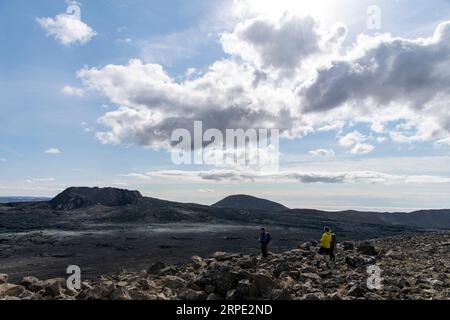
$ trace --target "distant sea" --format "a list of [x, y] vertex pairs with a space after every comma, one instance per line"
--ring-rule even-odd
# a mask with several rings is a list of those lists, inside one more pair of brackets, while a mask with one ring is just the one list
[[26, 202], [30, 202], [47, 201], [51, 200], [51, 198], [43, 197], [37, 197], [17, 196], [7, 196], [1, 197], [0, 195], [0, 203], [9, 203]]

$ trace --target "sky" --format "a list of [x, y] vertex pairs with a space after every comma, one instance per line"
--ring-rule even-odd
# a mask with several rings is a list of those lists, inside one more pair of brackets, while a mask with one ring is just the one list
[[[231, 194], [248, 194], [280, 202], [290, 207], [335, 210], [413, 211], [417, 209], [450, 208], [450, 0], [315, 1], [197, 0], [86, 0], [79, 2], [59, 0], [0, 0], [0, 196], [53, 196], [70, 186], [107, 186], [139, 190], [147, 196], [177, 201], [211, 204]], [[173, 162], [171, 136], [176, 129], [192, 130], [194, 121], [202, 121], [204, 129], [279, 129], [279, 168], [212, 165], [180, 165]]]

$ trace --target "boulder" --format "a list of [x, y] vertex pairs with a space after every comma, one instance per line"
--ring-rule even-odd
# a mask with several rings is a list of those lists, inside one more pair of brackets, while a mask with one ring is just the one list
[[261, 273], [260, 273], [253, 275], [253, 279], [255, 287], [257, 291], [258, 296], [263, 296], [267, 294], [269, 292], [276, 289], [281, 289], [281, 287], [279, 283], [273, 280], [273, 279], [266, 275]]
[[274, 269], [273, 273], [276, 277], [280, 277], [280, 275], [284, 272], [288, 272], [290, 269], [289, 263], [285, 262], [284, 262], [280, 264]]
[[30, 277], [32, 276], [28, 277], [24, 277], [20, 282], [20, 285], [24, 286], [27, 290], [34, 292], [37, 292], [45, 288], [45, 281], [42, 281], [34, 277]]
[[383, 300], [383, 298], [379, 295], [375, 293], [371, 292], [366, 292], [368, 293], [365, 293], [364, 297], [366, 298], [364, 299], [371, 300]]
[[7, 274], [0, 274], [0, 284], [4, 284], [8, 282], [8, 278], [9, 278]]
[[0, 284], [0, 298], [9, 297], [18, 297], [26, 291], [25, 287], [24, 287], [20, 285], [17, 285], [5, 283], [4, 284]]
[[206, 264], [201, 257], [197, 256], [193, 256], [191, 259], [193, 267], [196, 269], [199, 269], [205, 267]]
[[342, 244], [343, 246], [344, 251], [350, 251], [354, 250], [354, 244], [351, 242], [345, 242]]
[[237, 286], [235, 292], [234, 296], [235, 294], [236, 299], [241, 300], [256, 300], [258, 295], [258, 291], [257, 288], [255, 284], [250, 282], [250, 280], [246, 279], [242, 279], [244, 280], [240, 280]]
[[303, 294], [302, 300], [321, 300], [325, 299], [325, 295], [321, 292], [315, 292], [313, 293], [308, 293], [304, 295]]
[[359, 284], [357, 284], [353, 286], [348, 290], [347, 295], [351, 297], [360, 298], [358, 297], [363, 297], [366, 292], [365, 288], [361, 285]]
[[212, 278], [213, 278], [216, 289], [216, 293], [217, 293], [223, 296], [226, 296], [229, 290], [231, 290], [235, 288], [240, 279], [238, 273], [229, 271], [219, 271], [214, 273], [213, 272]]
[[360, 245], [359, 245], [357, 250], [360, 254], [370, 256], [377, 256], [378, 254], [378, 253], [375, 247], [369, 243], [367, 242], [364, 243]]
[[255, 268], [257, 265], [257, 258], [255, 257], [251, 258], [250, 258], [243, 260], [242, 259], [239, 263], [240, 268], [244, 269], [248, 269]]
[[116, 289], [110, 294], [109, 299], [114, 300], [131, 300], [131, 297], [127, 289], [123, 287], [121, 287]]
[[212, 255], [212, 259], [213, 258], [218, 261], [224, 261], [229, 260], [235, 258], [239, 258], [240, 256], [239, 254], [235, 254], [223, 252], [216, 252]]
[[115, 289], [114, 285], [104, 286], [106, 285], [98, 285], [91, 288], [86, 288], [81, 291], [76, 297], [77, 300], [101, 300], [108, 299], [111, 294]]
[[165, 286], [173, 290], [181, 289], [181, 288], [185, 287], [187, 282], [181, 278], [176, 276], [166, 275], [168, 276], [165, 276], [162, 282], [164, 286]]
[[374, 264], [376, 261], [377, 260], [373, 257], [355, 256], [347, 256], [345, 259], [346, 264], [353, 268], [358, 268], [362, 266]]
[[216, 301], [218, 300], [222, 300], [224, 299], [220, 296], [214, 293], [210, 293], [212, 294], [209, 294], [206, 300]]
[[178, 298], [182, 300], [194, 301], [201, 300], [205, 300], [208, 296], [208, 294], [206, 292], [202, 291], [198, 291], [190, 289], [183, 290], [178, 296]]
[[52, 279], [45, 282], [44, 293], [45, 296], [54, 298], [55, 297], [62, 295], [62, 283], [65, 283], [64, 279]]
[[342, 297], [340, 293], [339, 292], [335, 292], [326, 296], [327, 300], [334, 300], [339, 301], [337, 300], [342, 300]]
[[289, 301], [294, 299], [290, 293], [285, 290], [275, 290], [272, 292], [274, 295], [273, 299], [275, 300], [284, 301]]
[[300, 274], [300, 280], [305, 281], [311, 280], [315, 281], [320, 282], [322, 278], [318, 274], [314, 273], [304, 273]]
[[142, 290], [151, 290], [156, 288], [156, 286], [154, 282], [147, 279], [141, 279], [138, 283]]
[[148, 274], [153, 275], [157, 274], [167, 266], [162, 262], [157, 262], [153, 264], [149, 267], [148, 271]]

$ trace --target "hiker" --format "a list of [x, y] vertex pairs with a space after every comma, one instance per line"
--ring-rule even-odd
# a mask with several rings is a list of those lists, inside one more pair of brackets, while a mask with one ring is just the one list
[[329, 227], [325, 227], [324, 230], [324, 232], [320, 241], [320, 244], [321, 246], [318, 253], [323, 256], [324, 256], [328, 266], [328, 260], [330, 257], [330, 250], [332, 239], [332, 235]]
[[261, 228], [261, 232], [259, 240], [261, 245], [262, 257], [265, 258], [268, 256], [268, 250], [267, 252], [268, 245], [271, 241], [271, 237], [270, 233], [266, 232], [265, 228]]
[[334, 262], [336, 261], [335, 252], [337, 244], [337, 240], [336, 235], [335, 233], [331, 233], [332, 239], [330, 245], [330, 261]]

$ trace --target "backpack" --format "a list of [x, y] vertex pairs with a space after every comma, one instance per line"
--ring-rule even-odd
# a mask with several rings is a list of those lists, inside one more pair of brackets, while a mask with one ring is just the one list
[[271, 233], [267, 233], [266, 236], [266, 243], [270, 243], [272, 239], [271, 235], [269, 234]]
[[331, 242], [331, 247], [334, 247], [332, 248], [336, 247], [337, 243], [337, 239], [335, 234], [333, 232]]

